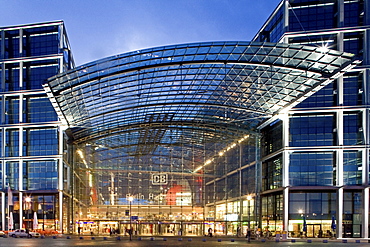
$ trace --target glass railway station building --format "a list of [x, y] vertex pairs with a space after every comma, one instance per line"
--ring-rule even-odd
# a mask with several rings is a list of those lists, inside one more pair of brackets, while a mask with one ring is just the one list
[[13, 228], [33, 228], [34, 217], [38, 220], [37, 230], [68, 233], [107, 234], [113, 229], [122, 234], [131, 227], [136, 235], [182, 235], [186, 236], [205, 235], [210, 227], [216, 235], [244, 234], [248, 230], [286, 234], [290, 237], [327, 237], [333, 233], [339, 238], [369, 238], [369, 131], [370, 1], [364, 0], [282, 0], [251, 42], [207, 42], [166, 46], [135, 51], [106, 58], [76, 67], [73, 58], [63, 22], [38, 23], [0, 28], [0, 117], [0, 152], [1, 228], [6, 231], [13, 221]]

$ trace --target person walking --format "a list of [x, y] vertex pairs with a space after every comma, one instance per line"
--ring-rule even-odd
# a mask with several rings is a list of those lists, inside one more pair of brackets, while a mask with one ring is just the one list
[[241, 228], [239, 225], [237, 228], [237, 237], [240, 237], [241, 233]]
[[251, 236], [251, 231], [249, 228], [247, 231], [246, 237], [248, 242], [250, 242]]

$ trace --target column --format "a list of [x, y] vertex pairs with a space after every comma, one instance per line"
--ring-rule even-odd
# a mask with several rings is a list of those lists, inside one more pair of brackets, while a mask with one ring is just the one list
[[343, 196], [344, 192], [342, 187], [338, 189], [337, 204], [338, 211], [337, 212], [337, 225], [336, 230], [337, 238], [342, 238], [343, 233], [342, 229], [343, 215]]
[[290, 152], [285, 148], [290, 146], [289, 145], [289, 117], [287, 113], [283, 114], [280, 117], [283, 122], [282, 140], [284, 149], [283, 154], [282, 152], [283, 158], [282, 185], [284, 189], [283, 194], [283, 231], [288, 231], [289, 219], [289, 172]]
[[6, 229], [5, 226], [6, 219], [5, 215], [6, 217], [5, 202], [6, 204], [5, 197], [5, 193], [3, 192], [1, 192], [1, 207], [2, 215], [1, 213], [2, 225], [2, 230], [4, 231]]
[[[23, 213], [24, 205], [23, 200], [24, 200], [23, 196], [23, 192], [19, 191], [19, 225], [20, 223], [19, 228], [23, 228]], [[15, 230], [15, 225], [14, 228]]]
[[64, 233], [63, 228], [63, 192], [61, 191], [59, 191], [59, 201], [58, 199], [59, 207], [59, 230], [63, 233]]
[[363, 196], [363, 202], [364, 208], [363, 215], [362, 232], [362, 238], [368, 238], [369, 234], [369, 197], [369, 187], [368, 187], [364, 189]]

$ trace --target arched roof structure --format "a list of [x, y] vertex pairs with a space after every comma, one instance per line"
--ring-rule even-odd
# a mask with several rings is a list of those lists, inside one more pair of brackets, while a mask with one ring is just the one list
[[221, 150], [241, 136], [248, 134], [266, 119], [289, 109], [336, 78], [345, 71], [356, 64], [352, 54], [306, 46], [277, 43], [233, 42], [208, 42], [167, 46], [140, 50], [106, 58], [80, 66], [75, 69], [51, 78], [44, 87], [60, 118], [70, 128], [74, 143], [94, 143], [95, 147], [119, 149], [122, 161], [128, 157], [157, 156], [170, 155], [166, 148], [171, 147], [175, 149], [180, 146], [183, 154], [191, 150], [193, 158], [198, 151], [209, 158], [217, 150]]

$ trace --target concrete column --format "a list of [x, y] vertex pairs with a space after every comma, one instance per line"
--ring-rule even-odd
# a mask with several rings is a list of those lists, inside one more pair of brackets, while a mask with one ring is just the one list
[[64, 232], [63, 229], [63, 192], [61, 191], [59, 191], [59, 204], [58, 202], [59, 206], [59, 229], [62, 233]]
[[1, 52], [0, 53], [0, 59], [4, 59], [5, 55], [4, 52], [5, 54], [5, 32], [3, 29], [1, 32], [0, 47]]
[[364, 189], [363, 194], [363, 202], [364, 208], [363, 215], [362, 232], [362, 238], [368, 238], [369, 234], [369, 187], [368, 187]]
[[[283, 181], [282, 182], [282, 186], [285, 187], [289, 186], [289, 168], [290, 156], [290, 152], [286, 150], [284, 150], [283, 153], [283, 166], [282, 177]], [[280, 115], [280, 119], [281, 119], [283, 123], [282, 130], [282, 140], [284, 149], [287, 147], [289, 147], [289, 117], [287, 113]]]
[[[368, 186], [370, 181], [369, 180], [369, 156], [370, 158], [369, 148], [365, 148], [363, 149], [362, 150], [362, 158], [361, 156], [362, 162], [362, 185], [364, 186]], [[369, 124], [365, 124], [368, 123], [369, 123], [370, 119], [369, 118], [369, 110], [364, 109], [364, 110], [361, 111], [362, 115], [362, 120], [363, 136], [365, 144], [369, 145], [368, 144], [369, 142], [367, 137], [369, 133], [368, 132]]]
[[337, 159], [336, 168], [336, 172], [337, 170], [336, 177], [336, 186], [342, 186], [344, 185], [343, 172], [343, 149], [340, 149], [336, 151], [336, 161]]
[[338, 192], [337, 201], [337, 209], [338, 207], [337, 216], [337, 225], [336, 230], [337, 238], [342, 238], [343, 233], [342, 229], [343, 217], [343, 198], [344, 200], [343, 192], [343, 188], [339, 188], [337, 194]]
[[[370, 49], [366, 49], [368, 48], [364, 49], [363, 50], [363, 65], [369, 65], [370, 63]], [[366, 47], [368, 47], [368, 45], [370, 42], [370, 29], [366, 29], [364, 32], [363, 42], [363, 46]], [[367, 16], [370, 16], [370, 12], [369, 12], [368, 11]], [[367, 2], [366, 0], [365, 2]], [[370, 9], [368, 10], [370, 11]], [[369, 4], [370, 6], [370, 3]]]
[[[23, 160], [21, 159], [19, 159], [19, 191], [23, 191], [24, 190], [23, 183]], [[23, 156], [22, 151], [23, 153], [23, 127], [21, 127], [17, 130], [19, 131], [18, 136], [19, 134], [19, 142], [18, 144], [19, 152], [18, 156], [21, 157]], [[21, 96], [20, 99], [22, 98]]]
[[[288, 32], [289, 30], [289, 0], [285, 0], [284, 3], [284, 7], [283, 5], [284, 12], [283, 16], [284, 20], [284, 32]], [[288, 43], [288, 41], [284, 42], [287, 43]]]
[[5, 215], [6, 217], [5, 204], [6, 204], [5, 197], [5, 193], [3, 192], [1, 192], [1, 209], [2, 213], [1, 215], [2, 225], [2, 229], [3, 231], [6, 230], [5, 225], [6, 219]]
[[337, 19], [338, 17], [337, 22], [338, 27], [343, 27], [344, 25], [344, 0], [337, 0], [337, 5], [338, 9], [337, 10], [338, 12]]
[[58, 190], [63, 190], [64, 188], [64, 182], [63, 184], [64, 179], [63, 174], [64, 176], [63, 167], [63, 132], [61, 127], [59, 127], [58, 130], [58, 154], [62, 156], [60, 159], [59, 157], [57, 161], [58, 163]]
[[[23, 228], [23, 215], [24, 203], [23, 192], [19, 191], [19, 220], [20, 224], [19, 228]], [[15, 225], [14, 228], [15, 230]]]
[[21, 58], [23, 55], [23, 28], [20, 28], [19, 31], [19, 51]]
[[[1, 88], [4, 92], [5, 90], [5, 73], [2, 73], [1, 76], [0, 81], [1, 79]], [[2, 63], [1, 66], [2, 71], [5, 71], [6, 70], [5, 65], [5, 63]], [[2, 112], [2, 119], [4, 119], [4, 112]], [[3, 110], [5, 107], [3, 103], [3, 105]], [[3, 100], [4, 102], [4, 98], [3, 96]], [[4, 123], [4, 120], [3, 121]]]
[[370, 2], [365, 0], [364, 3], [364, 10], [365, 14], [364, 19], [364, 25], [370, 25]]
[[[19, 86], [22, 90], [23, 86], [23, 61], [20, 61], [19, 64]], [[19, 105], [22, 106], [22, 104]], [[20, 116], [22, 116], [21, 114]]]
[[288, 231], [289, 227], [288, 228], [289, 224], [289, 187], [285, 187], [283, 193], [283, 227], [283, 231]]

